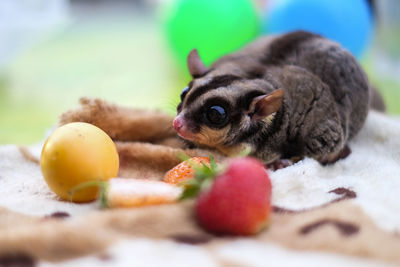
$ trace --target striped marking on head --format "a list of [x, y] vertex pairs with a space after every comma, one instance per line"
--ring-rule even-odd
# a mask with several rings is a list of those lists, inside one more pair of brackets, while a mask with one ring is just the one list
[[234, 75], [228, 75], [222, 75], [213, 77], [210, 81], [196, 88], [193, 88], [188, 92], [186, 102], [185, 104], [188, 105], [192, 104], [197, 98], [206, 93], [212, 90], [214, 90], [221, 87], [226, 87], [233, 83], [234, 81], [241, 80], [242, 78], [238, 76]]

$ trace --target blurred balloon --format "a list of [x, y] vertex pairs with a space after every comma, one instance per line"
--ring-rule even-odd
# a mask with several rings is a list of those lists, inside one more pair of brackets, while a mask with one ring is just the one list
[[262, 23], [262, 31], [267, 34], [276, 33], [283, 33], [295, 30], [304, 30], [313, 32], [321, 35], [338, 42], [353, 53], [357, 57], [361, 57], [371, 38], [373, 30], [373, 18], [371, 8], [366, 0], [270, 0], [265, 16]]
[[186, 57], [192, 48], [197, 48], [202, 59], [208, 65], [223, 55], [231, 52], [239, 48], [259, 35], [260, 31], [260, 22], [254, 6], [252, 2], [248, 0], [174, 0], [166, 7], [165, 14], [165, 28], [168, 41], [171, 47], [181, 64], [185, 65]]

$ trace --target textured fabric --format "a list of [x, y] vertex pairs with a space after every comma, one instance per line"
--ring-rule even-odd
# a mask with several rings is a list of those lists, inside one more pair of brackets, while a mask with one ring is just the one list
[[[330, 166], [321, 166], [318, 162], [307, 158], [289, 167], [274, 172], [269, 171], [273, 186], [272, 200], [274, 207], [269, 227], [259, 235], [247, 238], [233, 237], [216, 237], [205, 232], [197, 225], [193, 215], [193, 202], [189, 201], [183, 203], [132, 209], [100, 210], [97, 203], [75, 204], [62, 201], [53, 194], [43, 180], [37, 160], [40, 154], [41, 144], [25, 150], [13, 145], [0, 147], [0, 264], [9, 261], [19, 262], [30, 260], [42, 266], [189, 266], [319, 266], [400, 266], [400, 200], [400, 120], [377, 113], [371, 112], [362, 131], [350, 144], [352, 155]], [[110, 129], [123, 134], [124, 142], [118, 141], [118, 135], [114, 136], [121, 159], [120, 177], [159, 179], [163, 173], [179, 161], [175, 156], [183, 151], [169, 131], [165, 136], [154, 126], [153, 130], [160, 138], [147, 139], [146, 134], [141, 133], [140, 141], [135, 139], [135, 127], [126, 132], [120, 124], [113, 124], [109, 129], [103, 125], [103, 129], [109, 133]], [[84, 111], [89, 108], [99, 113], [98, 105], [109, 106], [104, 102], [85, 100], [81, 109], [67, 113], [62, 118], [63, 123], [70, 121], [90, 121], [98, 125], [99, 121]], [[124, 109], [124, 115], [118, 115], [122, 122], [127, 115], [134, 121], [138, 111]], [[211, 153], [206, 150], [185, 150], [190, 155]], [[121, 109], [113, 105], [114, 114], [121, 114]], [[151, 115], [143, 123], [152, 124]], [[115, 120], [116, 116], [108, 114], [109, 118]], [[101, 113], [98, 118], [105, 118]], [[220, 160], [225, 159], [217, 154]]]

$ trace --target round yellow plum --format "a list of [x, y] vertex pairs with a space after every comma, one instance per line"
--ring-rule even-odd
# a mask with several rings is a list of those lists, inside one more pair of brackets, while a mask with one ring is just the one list
[[73, 122], [62, 126], [56, 129], [48, 138], [43, 147], [40, 162], [42, 173], [46, 182], [52, 191], [65, 200], [71, 200], [74, 202], [88, 202], [96, 199], [99, 189], [96, 187], [87, 187], [77, 190], [71, 196], [70, 191], [82, 183], [93, 181], [108, 181], [109, 179], [117, 176], [119, 167], [119, 159], [115, 144], [107, 134], [99, 128], [89, 123]]

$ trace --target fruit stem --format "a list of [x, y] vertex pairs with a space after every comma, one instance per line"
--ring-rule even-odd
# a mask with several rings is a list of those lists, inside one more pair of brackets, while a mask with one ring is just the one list
[[187, 154], [183, 152], [179, 152], [177, 155], [177, 158], [182, 161], [182, 162], [187, 160], [190, 159], [189, 155], [187, 155]]
[[89, 182], [82, 183], [71, 189], [68, 193], [70, 196], [70, 201], [72, 202], [73, 195], [78, 191], [89, 187], [93, 187], [95, 186], [99, 188], [100, 189], [99, 196], [100, 205], [102, 209], [108, 208], [108, 203], [107, 194], [109, 189], [109, 185], [107, 181], [87, 181]]
[[199, 192], [208, 190], [211, 186], [216, 176], [221, 172], [221, 168], [217, 164], [213, 156], [210, 154], [209, 158], [210, 160], [210, 166], [207, 166], [203, 161], [199, 164], [195, 164], [188, 160], [187, 161], [191, 167], [195, 170], [195, 174], [194, 179], [189, 180], [184, 182], [183, 184], [185, 188], [180, 197], [179, 200], [183, 200], [196, 197], [199, 193]]

